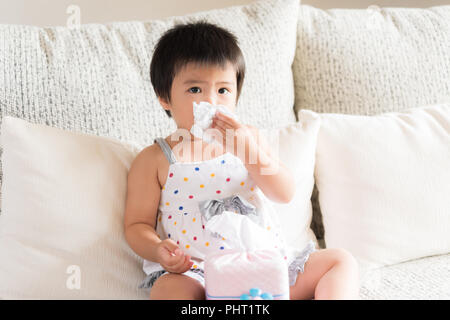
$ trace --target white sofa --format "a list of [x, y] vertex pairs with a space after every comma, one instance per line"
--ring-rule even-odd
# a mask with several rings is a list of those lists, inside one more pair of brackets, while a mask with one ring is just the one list
[[[400, 112], [410, 108], [450, 102], [450, 6], [421, 9], [386, 8], [321, 10], [290, 0], [261, 0], [246, 6], [239, 6], [160, 20], [141, 22], [137, 21], [82, 25], [78, 28], [0, 25], [0, 122], [6, 116], [20, 118], [29, 122], [132, 144], [134, 152], [151, 143], [155, 137], [168, 135], [174, 128], [174, 123], [166, 117], [153, 92], [149, 78], [149, 65], [154, 45], [161, 34], [176, 23], [205, 19], [228, 28], [237, 35], [247, 63], [247, 73], [237, 111], [242, 120], [261, 128], [278, 129], [297, 123], [297, 111], [307, 109], [320, 113], [349, 114], [369, 117], [388, 112]], [[122, 202], [109, 209], [115, 210], [114, 230], [89, 227], [82, 231], [83, 241], [71, 243], [55, 230], [57, 224], [75, 217], [62, 213], [52, 229], [52, 217], [46, 216], [14, 221], [3, 208], [12, 208], [12, 203], [23, 201], [9, 191], [10, 186], [20, 189], [21, 185], [8, 179], [5, 170], [2, 192], [5, 196], [0, 217], [0, 280], [4, 285], [0, 287], [0, 299], [82, 298], [145, 299], [147, 294], [136, 288], [143, 274], [141, 268], [142, 260], [131, 251], [120, 232]], [[449, 237], [441, 239], [439, 248], [425, 249], [408, 259], [378, 266], [361, 273], [361, 299], [450, 299], [450, 268]], [[301, 245], [309, 238], [316, 240], [323, 249], [327, 244], [327, 226], [332, 229], [333, 224], [322, 223], [321, 200], [318, 188], [314, 185], [311, 202], [305, 203], [296, 225], [301, 227], [289, 230], [290, 241]], [[96, 285], [85, 285], [85, 290], [69, 290], [66, 285], [68, 265], [80, 265], [83, 276]], [[447, 224], [450, 210], [449, 205], [439, 224]], [[46, 268], [49, 262], [60, 264], [59, 269]], [[329, 234], [345, 233], [353, 230], [329, 230]], [[56, 232], [44, 242], [39, 236]], [[34, 259], [49, 259], [40, 266]], [[137, 153], [126, 153], [127, 162]], [[45, 227], [33, 228], [45, 219]], [[314, 234], [305, 234], [310, 224]], [[394, 227], [392, 238], [400, 234]], [[21, 230], [26, 230], [28, 237], [21, 234]], [[55, 279], [64, 284], [56, 285]]]

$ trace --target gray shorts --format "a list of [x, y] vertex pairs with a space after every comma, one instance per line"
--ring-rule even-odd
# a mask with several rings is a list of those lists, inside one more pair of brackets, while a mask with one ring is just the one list
[[[302, 273], [304, 272], [304, 267], [309, 257], [312, 252], [316, 251], [314, 242], [311, 239], [303, 250], [291, 263], [288, 268], [289, 286], [293, 286], [295, 283], [299, 272]], [[156, 280], [163, 275], [170, 272], [165, 270], [161, 270], [150, 273], [143, 281], [138, 288], [145, 289], [151, 288]], [[205, 283], [204, 276], [204, 271], [200, 267], [195, 269], [191, 269], [182, 274], [184, 274], [200, 282], [204, 287]]]
[[[144, 289], [146, 289], [151, 288], [156, 280], [163, 275], [169, 273], [168, 271], [164, 270], [159, 270], [161, 271], [157, 271], [153, 272], [146, 276], [146, 277], [143, 281], [139, 286], [139, 288]], [[193, 268], [183, 273], [183, 274], [188, 276], [199, 281], [203, 286], [205, 286], [204, 275], [204, 271], [200, 268], [193, 269]]]

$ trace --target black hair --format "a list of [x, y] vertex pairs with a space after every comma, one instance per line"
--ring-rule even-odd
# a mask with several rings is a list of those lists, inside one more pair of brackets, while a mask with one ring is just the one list
[[[163, 34], [156, 44], [150, 66], [150, 78], [156, 95], [170, 102], [170, 94], [173, 80], [175, 76], [184, 66], [190, 62], [198, 63], [208, 65], [217, 65], [224, 68], [229, 61], [236, 69], [237, 90], [236, 103], [239, 98], [243, 83], [245, 74], [245, 61], [242, 53], [238, 45], [237, 39], [232, 33], [225, 29], [209, 22], [202, 20], [200, 21], [183, 24], [179, 24], [168, 30]], [[168, 116], [171, 117], [170, 110], [165, 110]]]

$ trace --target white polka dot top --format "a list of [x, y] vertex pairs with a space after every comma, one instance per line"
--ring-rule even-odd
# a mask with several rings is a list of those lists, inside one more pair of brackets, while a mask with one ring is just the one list
[[[239, 207], [228, 207], [218, 215], [240, 218], [248, 217], [273, 236], [273, 248], [284, 247], [284, 240], [281, 233], [278, 221], [274, 214], [272, 205], [252, 179], [243, 163], [239, 158], [228, 152], [212, 159], [193, 162], [178, 162], [170, 147], [163, 138], [158, 138], [154, 140], [159, 144], [170, 164], [166, 184], [162, 187], [157, 219], [156, 231], [162, 241], [168, 238], [173, 240], [185, 254], [189, 254], [194, 262], [193, 268], [203, 268], [203, 260], [208, 253], [239, 247], [243, 247], [239, 236], [234, 236], [241, 230], [232, 230], [236, 224], [233, 220], [228, 225], [223, 218], [219, 225], [226, 229], [213, 232], [208, 228], [209, 214], [214, 213], [211, 209], [221, 201], [237, 196], [249, 206], [254, 206], [253, 214], [243, 214], [239, 211]], [[144, 260], [144, 270], [146, 274], [165, 269], [160, 264], [155, 262]], [[202, 210], [209, 203], [210, 211]]]

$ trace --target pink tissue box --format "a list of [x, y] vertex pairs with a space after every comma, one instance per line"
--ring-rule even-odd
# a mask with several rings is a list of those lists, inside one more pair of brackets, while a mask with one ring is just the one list
[[246, 251], [234, 249], [228, 249], [218, 253], [209, 254], [205, 259], [204, 265], [206, 298], [209, 300], [275, 300], [289, 300], [289, 291], [288, 268], [285, 261], [279, 252], [275, 250], [265, 249]]

